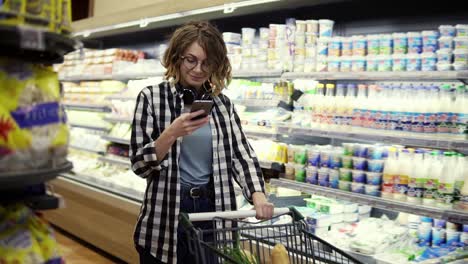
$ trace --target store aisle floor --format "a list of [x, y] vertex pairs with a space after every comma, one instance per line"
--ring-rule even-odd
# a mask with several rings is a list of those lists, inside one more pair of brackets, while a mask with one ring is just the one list
[[85, 264], [89, 263], [96, 264], [108, 264], [119, 263], [109, 258], [98, 252], [94, 249], [86, 245], [67, 234], [55, 228], [56, 238], [59, 244], [60, 251], [64, 259], [66, 264]]

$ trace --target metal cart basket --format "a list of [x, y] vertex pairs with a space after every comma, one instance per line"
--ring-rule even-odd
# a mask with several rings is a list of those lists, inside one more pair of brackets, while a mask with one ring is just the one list
[[[309, 232], [301, 214], [293, 208], [276, 208], [273, 219], [265, 221], [259, 221], [254, 223], [241, 220], [245, 218], [255, 216], [255, 211], [251, 210], [228, 212], [198, 213], [192, 214], [180, 214], [180, 221], [188, 235], [189, 249], [195, 257], [194, 262], [202, 264], [216, 264], [233, 263], [237, 264], [254, 263], [282, 263], [287, 264], [287, 261], [279, 262], [272, 257], [272, 252], [276, 244], [280, 244], [285, 247], [291, 264], [302, 264], [311, 263], [315, 264], [328, 263], [354, 263], [358, 264], [362, 262], [320, 238]], [[194, 223], [199, 221], [212, 221], [212, 228], [203, 230], [194, 226]], [[287, 221], [288, 217], [292, 221]]]

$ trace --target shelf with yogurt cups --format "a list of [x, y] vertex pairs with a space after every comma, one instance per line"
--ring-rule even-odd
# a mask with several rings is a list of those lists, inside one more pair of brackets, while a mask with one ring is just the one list
[[256, 78], [254, 77], [263, 78], [280, 78], [282, 74], [282, 70], [275, 70], [259, 71], [239, 70], [234, 70], [232, 76], [234, 78]]
[[251, 110], [253, 109], [266, 110], [272, 108], [278, 107], [278, 106], [281, 101], [282, 100], [274, 99], [232, 99], [232, 102], [236, 105], [241, 105]]
[[163, 72], [157, 72], [159, 73], [155, 73], [133, 74], [107, 74], [85, 75], [75, 75], [61, 76], [59, 77], [60, 81], [68, 81], [72, 82], [87, 81], [111, 80], [119, 80], [123, 81], [140, 79], [144, 79], [154, 77], [159, 77], [163, 76]]
[[417, 71], [393, 72], [312, 72], [308, 73], [304, 72], [284, 72], [281, 77], [285, 79], [293, 79], [302, 78], [322, 80], [458, 80], [456, 79], [464, 80], [468, 79], [468, 71]]
[[286, 123], [280, 123], [277, 128], [279, 134], [286, 134], [292, 137], [302, 138], [313, 137], [320, 137], [347, 140], [365, 142], [372, 142], [396, 144], [423, 147], [456, 150], [467, 155], [468, 151], [468, 141], [462, 137], [453, 137], [446, 135], [430, 135], [418, 134], [407, 132], [400, 132], [381, 130], [377, 130], [358, 127], [328, 128], [329, 129], [315, 128], [309, 128], [296, 126]]
[[299, 191], [310, 194], [316, 194], [328, 197], [354, 202], [360, 204], [387, 210], [391, 210], [426, 216], [463, 224], [468, 224], [468, 212], [454, 209], [447, 209], [418, 204], [413, 204], [402, 201], [378, 197], [362, 194], [350, 192], [332, 188], [315, 185], [308, 183], [304, 183], [286, 179], [270, 179], [270, 185]]

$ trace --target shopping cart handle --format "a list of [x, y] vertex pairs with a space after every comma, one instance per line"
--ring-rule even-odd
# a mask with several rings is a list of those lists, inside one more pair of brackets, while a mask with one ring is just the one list
[[[254, 210], [239, 210], [237, 211], [212, 212], [202, 213], [192, 213], [188, 214], [188, 217], [191, 222], [204, 221], [209, 221], [216, 217], [228, 219], [241, 219], [249, 217], [255, 217], [256, 215], [256, 211]], [[274, 208], [274, 211], [273, 216], [289, 213], [292, 209], [288, 208]]]

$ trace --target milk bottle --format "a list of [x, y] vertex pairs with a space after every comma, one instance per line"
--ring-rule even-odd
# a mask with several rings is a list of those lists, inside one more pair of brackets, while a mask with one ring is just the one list
[[378, 105], [377, 105], [379, 113], [378, 120], [377, 119], [378, 124], [377, 127], [384, 130], [391, 129], [391, 118], [390, 109], [391, 111], [392, 97], [391, 95], [392, 91], [392, 86], [388, 85], [384, 85], [380, 93]]
[[320, 125], [323, 119], [323, 112], [324, 92], [324, 87], [325, 87], [323, 83], [318, 83], [317, 86], [317, 92], [314, 96], [314, 107], [312, 119], [313, 119], [312, 126], [316, 128], [320, 128]]
[[412, 108], [410, 111], [412, 117], [411, 130], [413, 132], [421, 133], [424, 132], [424, 125], [425, 113], [429, 107], [426, 100], [426, 96], [425, 92], [426, 88], [421, 85], [414, 87], [413, 92], [411, 99], [412, 102], [410, 108]]
[[431, 87], [427, 87], [425, 91], [426, 95], [425, 97], [426, 99], [424, 103], [425, 108], [424, 109], [424, 133], [435, 133], [437, 130], [437, 115], [439, 111], [439, 103], [438, 92], [439, 88], [436, 86], [429, 86]]
[[437, 196], [437, 190], [442, 171], [442, 164], [439, 158], [439, 151], [432, 151], [429, 155], [425, 155], [424, 160], [424, 165], [427, 169], [427, 178], [424, 184], [423, 204], [428, 205], [435, 205], [435, 200]]
[[453, 111], [456, 118], [452, 118], [453, 125], [451, 133], [463, 137], [466, 132], [468, 120], [468, 99], [466, 86], [462, 85], [457, 87], [455, 101], [453, 105]]
[[366, 96], [366, 86], [364, 85], [358, 85], [358, 89], [357, 96], [354, 101], [353, 106], [353, 113], [352, 122], [353, 126], [360, 127], [362, 127], [362, 124], [365, 110], [364, 107]]
[[376, 128], [375, 124], [376, 120], [377, 110], [376, 105], [378, 98], [378, 87], [375, 85], [369, 85], [368, 90], [368, 96], [366, 100], [365, 108], [366, 110], [364, 115], [363, 126], [369, 128]]
[[463, 154], [457, 154], [457, 159], [455, 171], [455, 178], [454, 189], [455, 197], [456, 199], [460, 198], [461, 192], [465, 184], [465, 179], [468, 175], [468, 158], [463, 156]]
[[401, 130], [406, 132], [411, 131], [412, 115], [410, 111], [412, 110], [413, 106], [411, 98], [411, 95], [413, 88], [411, 85], [403, 85], [401, 89], [401, 94], [399, 106], [399, 113], [400, 113], [399, 117], [401, 125]]
[[349, 127], [351, 125], [353, 110], [353, 105], [355, 97], [355, 92], [356, 86], [354, 85], [348, 85], [347, 88], [346, 95], [343, 101], [343, 105], [344, 111], [343, 116], [342, 123], [345, 128]]
[[399, 153], [398, 162], [397, 174], [394, 178], [394, 199], [404, 201], [406, 201], [408, 188], [409, 176], [412, 172], [412, 160], [411, 153], [406, 149]]
[[397, 176], [397, 170], [398, 164], [396, 148], [390, 146], [389, 150], [388, 157], [385, 161], [384, 165], [383, 178], [382, 191], [381, 196], [384, 198], [388, 198], [393, 199], [394, 197], [394, 180]]
[[451, 89], [450, 85], [446, 84], [441, 86], [440, 95], [440, 106], [438, 116], [438, 125], [437, 132], [441, 134], [446, 134], [450, 132], [451, 123], [451, 105], [452, 103], [450, 89]]
[[397, 112], [398, 105], [395, 99], [400, 93], [400, 86], [398, 85], [392, 85], [392, 87], [390, 91], [389, 89], [389, 94], [387, 102], [387, 129], [393, 131], [397, 130], [398, 121], [398, 117]]
[[334, 95], [335, 85], [333, 84], [326, 84], [326, 94], [324, 98], [323, 107], [324, 122], [322, 122], [321, 127], [321, 129], [330, 129], [328, 128], [334, 129], [335, 127], [333, 123], [333, 115], [335, 111], [334, 106]]
[[337, 85], [336, 95], [334, 100], [334, 104], [333, 108], [335, 109], [333, 120], [334, 125], [339, 129], [343, 129], [346, 123], [346, 110], [345, 93], [345, 89], [344, 85], [340, 84]]
[[444, 152], [444, 156], [442, 161], [443, 165], [441, 175], [439, 182], [437, 193], [437, 206], [445, 208], [451, 208], [454, 198], [455, 171], [456, 163], [456, 158], [453, 152]]
[[422, 199], [424, 191], [424, 185], [426, 180], [427, 172], [423, 158], [424, 154], [424, 150], [416, 150], [415, 154], [413, 159], [411, 172], [409, 176], [408, 190], [407, 195], [407, 201], [414, 204], [418, 204], [422, 203]]

